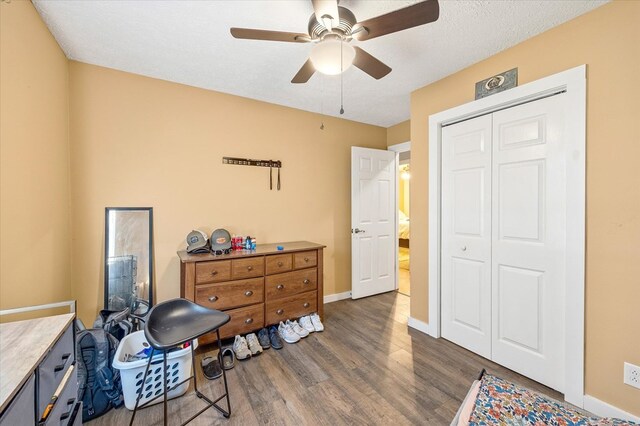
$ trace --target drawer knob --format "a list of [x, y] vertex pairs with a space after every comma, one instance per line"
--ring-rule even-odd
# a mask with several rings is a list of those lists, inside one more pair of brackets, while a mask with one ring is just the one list
[[282, 284], [278, 284], [276, 288], [279, 290], [280, 290], [284, 289], [284, 285]]
[[214, 276], [218, 274], [218, 272], [219, 271], [215, 270], [211, 272], [211, 275]]
[[304, 257], [304, 261], [307, 262], [309, 261], [309, 258], [308, 257]]
[[277, 262], [278, 267], [282, 267], [283, 266], [283, 262], [279, 261], [280, 262]]
[[282, 315], [284, 313], [283, 309], [279, 309], [275, 312], [279, 315]]
[[245, 320], [245, 324], [251, 324], [253, 322], [253, 318], [248, 318]]
[[245, 292], [245, 296], [249, 297], [253, 295], [253, 291], [250, 290]]
[[303, 282], [303, 284], [309, 284], [310, 282], [310, 280], [308, 279], [304, 279]]
[[304, 308], [308, 308], [310, 306], [308, 302], [305, 302], [303, 305]]
[[212, 296], [207, 299], [211, 302], [214, 302], [218, 300], [218, 297], [216, 296]]
[[253, 266], [247, 266], [247, 270], [250, 271], [254, 270], [253, 269]]

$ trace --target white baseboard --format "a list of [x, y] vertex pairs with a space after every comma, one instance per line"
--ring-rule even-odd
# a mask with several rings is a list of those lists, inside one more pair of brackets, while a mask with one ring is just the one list
[[602, 417], [612, 417], [640, 423], [640, 417], [634, 415], [598, 399], [589, 395], [584, 395], [584, 409], [592, 413]]
[[430, 330], [429, 324], [409, 316], [408, 321], [408, 326], [426, 334], [431, 335]]
[[351, 298], [351, 293], [352, 292], [348, 291], [346, 292], [333, 294], [324, 296], [323, 300], [325, 304], [342, 300]]

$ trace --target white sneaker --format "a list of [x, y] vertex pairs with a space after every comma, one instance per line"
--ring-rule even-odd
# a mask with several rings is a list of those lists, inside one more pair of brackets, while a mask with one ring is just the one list
[[233, 350], [237, 360], [244, 360], [251, 357], [251, 351], [249, 350], [247, 342], [245, 338], [239, 335], [238, 334], [235, 338], [233, 345]]
[[292, 328], [294, 332], [300, 336], [301, 338], [305, 338], [310, 334], [307, 330], [300, 326], [296, 320], [293, 321], [287, 320], [286, 324], [287, 324]]
[[299, 319], [299, 324], [306, 330], [310, 333], [314, 332], [315, 330], [314, 326], [313, 325], [309, 316], [304, 316]]
[[281, 321], [278, 327], [278, 333], [282, 339], [286, 342], [291, 344], [296, 343], [301, 339], [299, 335], [295, 333], [291, 327], [287, 324], [286, 324]]
[[325, 329], [322, 323], [318, 314], [314, 313], [310, 315], [310, 319], [313, 326], [316, 332], [321, 332]]
[[247, 344], [252, 356], [254, 356], [258, 355], [263, 352], [263, 350], [254, 332], [250, 334], [246, 335], [246, 338]]

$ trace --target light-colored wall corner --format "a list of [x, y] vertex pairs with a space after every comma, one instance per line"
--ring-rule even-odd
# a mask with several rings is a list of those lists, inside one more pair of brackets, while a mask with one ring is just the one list
[[387, 146], [389, 146], [410, 141], [410, 130], [411, 132], [410, 123], [410, 119], [405, 121], [397, 124], [386, 129], [387, 133], [386, 137], [387, 139]]
[[[324, 271], [325, 295], [350, 291], [351, 274], [350, 235], [350, 145], [386, 149], [386, 129], [145, 77], [72, 61], [70, 67], [71, 152], [73, 224], [73, 286], [82, 320], [92, 321], [102, 300], [104, 228], [104, 207], [109, 206], [150, 206], [154, 208], [155, 293], [158, 301], [179, 296], [180, 268], [176, 251], [186, 248], [185, 237], [193, 228], [209, 232], [222, 227], [236, 234], [253, 236], [261, 243], [307, 240], [326, 245], [324, 252]], [[222, 156], [281, 160], [282, 191], [275, 190], [269, 190], [269, 169], [222, 164]]]
[[346, 292], [327, 295], [324, 296], [324, 304], [330, 303], [342, 300], [351, 298], [351, 290]]
[[27, 1], [4, 2], [0, 3], [0, 189], [0, 309], [12, 308], [61, 301], [71, 298], [70, 263], [68, 96], [68, 61], [31, 3]]
[[[636, 164], [640, 154], [640, 127], [635, 124], [640, 113], [640, 85], [635, 83], [640, 65], [640, 56], [635, 54], [640, 36], [640, 2], [612, 2], [412, 93], [411, 108], [412, 177], [411, 182], [411, 249], [413, 258], [428, 259], [428, 142], [428, 119], [430, 115], [473, 100], [475, 82], [504, 70], [518, 67], [520, 85], [587, 63], [587, 187], [586, 322], [585, 393], [606, 401], [635, 415], [640, 415], [640, 392], [622, 383], [622, 366], [624, 361], [640, 363], [640, 350], [637, 339], [628, 338], [640, 329], [640, 317], [636, 314], [640, 291], [637, 280], [640, 275], [640, 264], [634, 255], [640, 240], [640, 221], [635, 219], [640, 215], [640, 170]], [[422, 321], [428, 321], [428, 262], [411, 262], [412, 287], [411, 316]]]

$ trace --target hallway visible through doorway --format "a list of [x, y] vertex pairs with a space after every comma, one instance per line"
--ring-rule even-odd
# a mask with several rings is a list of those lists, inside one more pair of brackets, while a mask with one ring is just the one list
[[410, 249], [403, 247], [399, 247], [399, 278], [398, 291], [402, 294], [410, 296], [410, 259], [409, 261], [410, 253]]

